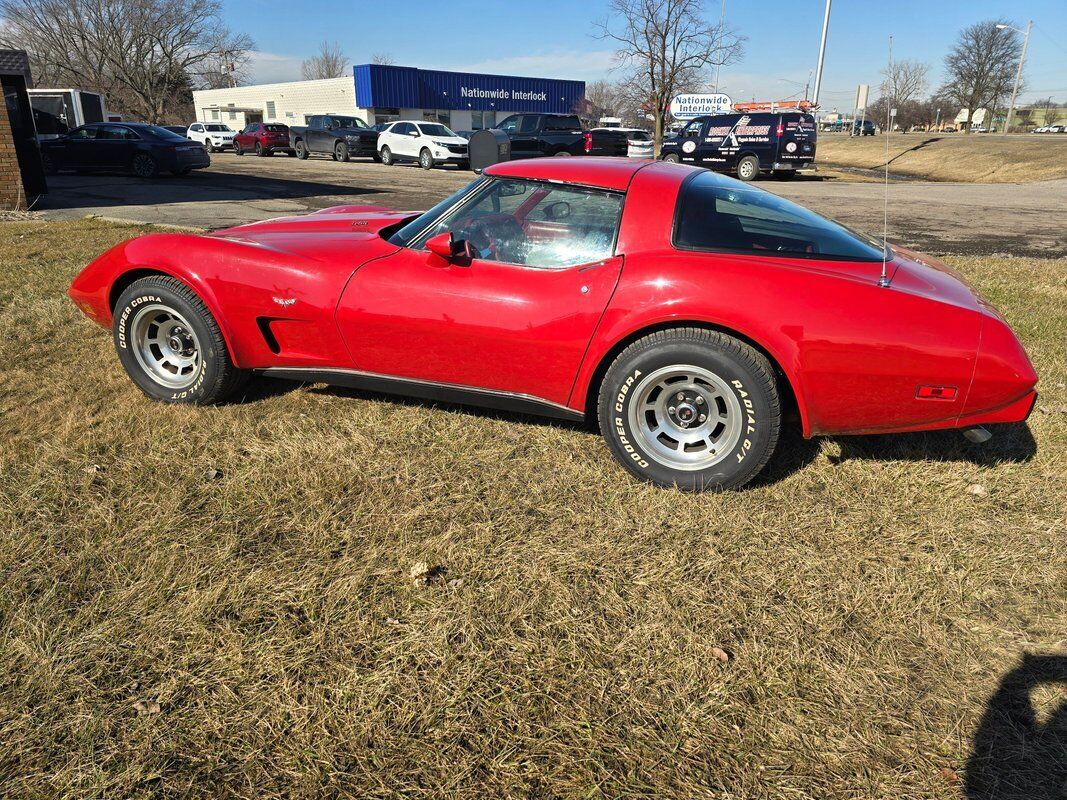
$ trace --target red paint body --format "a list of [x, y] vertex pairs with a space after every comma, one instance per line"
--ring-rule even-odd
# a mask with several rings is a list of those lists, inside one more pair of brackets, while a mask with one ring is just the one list
[[[898, 248], [889, 266], [890, 288], [878, 286], [881, 263], [679, 251], [670, 244], [676, 198], [691, 168], [668, 164], [587, 158], [511, 162], [491, 167], [486, 174], [581, 184], [627, 192], [615, 256], [591, 265], [549, 271], [480, 260], [461, 267], [425, 250], [405, 249], [389, 243], [377, 232], [413, 215], [370, 206], [349, 206], [238, 227], [208, 235], [152, 234], [121, 244], [96, 259], [75, 279], [69, 294], [84, 312], [102, 325], [111, 325], [113, 302], [126, 283], [146, 271], [170, 274], [195, 289], [219, 321], [236, 365], [250, 369], [281, 367], [334, 368], [525, 395], [585, 413], [601, 372], [623, 345], [652, 328], [682, 324], [711, 325], [753, 342], [777, 364], [795, 395], [805, 435], [907, 431], [1025, 420], [1033, 404], [1037, 377], [1021, 345], [1002, 318], [952, 270], [926, 257]], [[933, 397], [919, 388], [942, 387]]]
[[[235, 147], [239, 147], [246, 152], [254, 152], [257, 142], [263, 151], [269, 153], [277, 151], [292, 151], [288, 126], [275, 123], [254, 123], [234, 136]], [[268, 130], [267, 125], [282, 129], [275, 131]]]

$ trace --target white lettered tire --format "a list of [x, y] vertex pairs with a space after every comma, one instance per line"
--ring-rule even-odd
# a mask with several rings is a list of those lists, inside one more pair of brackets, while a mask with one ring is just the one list
[[631, 344], [611, 364], [601, 385], [598, 406], [600, 429], [613, 454], [631, 473], [644, 480], [689, 491], [737, 488], [748, 482], [767, 464], [777, 444], [781, 422], [780, 400], [774, 371], [766, 356], [747, 344], [717, 331], [700, 328], [676, 328], [655, 332]]
[[208, 308], [194, 291], [177, 279], [161, 275], [151, 275], [135, 281], [123, 291], [116, 303], [113, 324], [113, 338], [120, 361], [133, 382], [150, 398], [171, 403], [209, 404], [222, 401], [238, 389], [247, 378], [247, 373], [236, 368], [231, 359], [219, 326]]

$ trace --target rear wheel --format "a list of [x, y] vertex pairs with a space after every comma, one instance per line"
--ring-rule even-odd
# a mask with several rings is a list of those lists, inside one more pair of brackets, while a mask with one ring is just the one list
[[306, 160], [309, 156], [309, 152], [305, 143], [302, 139], [296, 142], [295, 148], [297, 157], [302, 160]]
[[380, 153], [380, 160], [383, 165], [390, 166], [394, 164], [393, 154], [388, 146], [382, 146]]
[[239, 388], [247, 378], [247, 373], [236, 368], [230, 357], [217, 322], [199, 297], [188, 286], [169, 276], [153, 275], [134, 282], [121, 294], [116, 304], [113, 327], [114, 342], [122, 365], [136, 385], [149, 397], [166, 402], [204, 404], [219, 402]]
[[347, 144], [344, 142], [338, 142], [335, 148], [334, 155], [334, 159], [339, 162], [349, 162], [349, 152]]
[[155, 177], [158, 173], [158, 166], [154, 158], [146, 153], [138, 153], [133, 158], [131, 164], [131, 170], [137, 177], [144, 178], [150, 178]]
[[626, 469], [643, 480], [691, 491], [734, 488], [749, 482], [765, 465], [776, 447], [781, 423], [780, 402], [772, 366], [762, 354], [743, 342], [716, 331], [697, 328], [680, 328], [655, 332], [633, 343], [616, 358], [605, 375], [598, 400], [600, 428], [612, 451]]
[[754, 156], [748, 155], [741, 158], [737, 164], [737, 174], [739, 179], [745, 182], [749, 182], [755, 180], [759, 174], [760, 169], [758, 159]]
[[419, 164], [422, 169], [429, 170], [433, 168], [434, 164], [434, 160], [432, 154], [428, 148], [423, 148], [420, 153], [419, 158]]
[[263, 148], [260, 142], [257, 141], [255, 144], [254, 151], [257, 157], [263, 157], [266, 155], [266, 151]]

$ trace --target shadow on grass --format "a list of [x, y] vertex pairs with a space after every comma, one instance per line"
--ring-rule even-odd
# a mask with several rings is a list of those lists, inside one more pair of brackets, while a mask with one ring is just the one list
[[966, 770], [965, 793], [967, 800], [1031, 800], [1061, 798], [1067, 795], [1067, 700], [1061, 700], [1042, 721], [1034, 704], [1034, 693], [1038, 688], [1067, 690], [1067, 656], [1025, 654], [1016, 668], [1005, 675], [994, 695], [990, 698], [976, 734]]
[[841, 455], [831, 457], [831, 463], [842, 463], [852, 460], [964, 461], [983, 466], [991, 466], [1003, 463], [1020, 463], [1030, 461], [1037, 452], [1037, 445], [1029, 428], [1024, 424], [988, 425], [993, 438], [984, 444], [975, 444], [967, 441], [958, 430], [949, 430], [918, 433], [839, 437], [833, 439], [840, 444]]

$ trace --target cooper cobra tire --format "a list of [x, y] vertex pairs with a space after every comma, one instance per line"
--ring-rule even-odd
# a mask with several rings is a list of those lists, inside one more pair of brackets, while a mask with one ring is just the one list
[[301, 140], [296, 143], [295, 148], [297, 157], [302, 160], [307, 160], [310, 154], [304, 141]]
[[740, 180], [746, 182], [754, 181], [758, 176], [760, 171], [758, 159], [754, 156], [749, 155], [741, 158], [737, 164], [737, 175]]
[[676, 153], [671, 153], [663, 156], [662, 160], [666, 162], [673, 163], [680, 163], [680, 157]]
[[749, 481], [767, 464], [777, 444], [781, 422], [781, 407], [774, 371], [766, 357], [747, 344], [719, 332], [698, 328], [677, 328], [655, 332], [631, 344], [611, 364], [602, 383], [598, 400], [600, 429], [613, 454], [634, 476], [659, 485], [694, 491], [738, 488]]
[[248, 373], [234, 366], [216, 320], [195, 292], [178, 280], [168, 276], [152, 275], [133, 282], [119, 297], [114, 311], [113, 338], [120, 361], [133, 382], [150, 398], [171, 403], [208, 404], [220, 402], [240, 388], [247, 379]]

